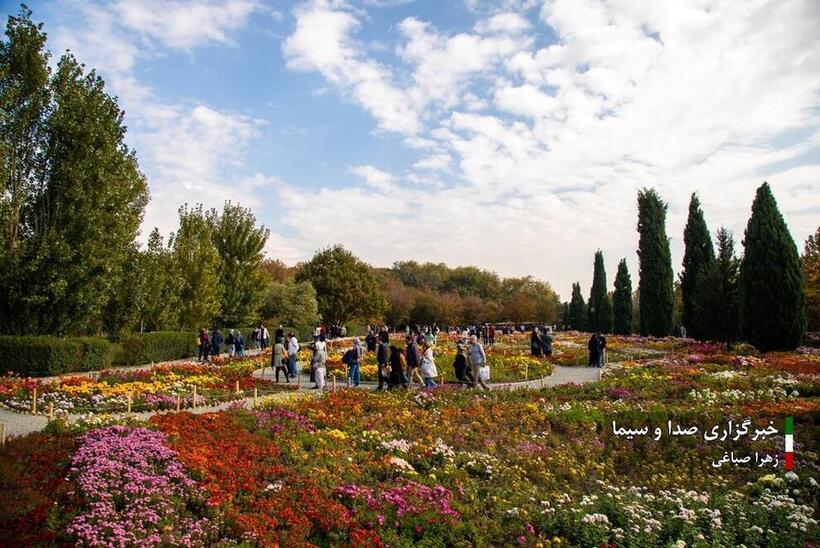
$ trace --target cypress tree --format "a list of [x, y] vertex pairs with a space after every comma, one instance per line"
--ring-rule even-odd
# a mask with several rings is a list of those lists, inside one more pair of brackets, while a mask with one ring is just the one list
[[615, 280], [615, 289], [613, 297], [614, 333], [620, 335], [627, 335], [631, 334], [632, 315], [632, 285], [626, 262], [626, 259], [622, 259], [619, 264]]
[[583, 298], [581, 292], [580, 284], [577, 282], [572, 285], [572, 295], [570, 303], [570, 328], [576, 330], [582, 330], [585, 328], [586, 320], [586, 306]]
[[738, 310], [738, 278], [739, 262], [734, 253], [734, 240], [730, 231], [721, 227], [716, 235], [718, 250], [718, 257], [699, 274], [696, 288], [698, 297], [694, 305], [693, 312], [701, 319], [702, 337], [723, 342], [730, 346], [736, 341], [739, 323]]
[[642, 189], [638, 195], [638, 203], [639, 217], [638, 221], [639, 241], [638, 253], [640, 265], [639, 279], [640, 301], [640, 330], [642, 335], [667, 336], [671, 333], [673, 322], [674, 301], [673, 286], [673, 274], [669, 241], [666, 235], [665, 224], [667, 206], [654, 189]]
[[804, 252], [802, 258], [806, 307], [806, 322], [808, 331], [816, 331], [820, 330], [820, 227], [818, 227], [815, 233], [809, 236], [805, 243]]
[[599, 250], [595, 253], [594, 266], [594, 271], [589, 303], [590, 330], [598, 332], [607, 333], [611, 332], [612, 326], [612, 302], [604, 303], [608, 298], [606, 276], [602, 252]]
[[703, 214], [697, 194], [693, 193], [690, 201], [688, 218], [684, 233], [684, 239], [685, 251], [683, 261], [683, 271], [680, 276], [680, 282], [682, 294], [682, 314], [681, 323], [686, 328], [689, 335], [697, 339], [704, 338], [702, 317], [695, 314], [694, 310], [696, 305], [698, 276], [714, 261], [714, 253], [711, 238]]
[[744, 236], [744, 256], [741, 264], [740, 279], [740, 305], [741, 331], [746, 340], [762, 351], [783, 350], [792, 350], [801, 344], [805, 330], [805, 317], [802, 269], [797, 249], [768, 184], [765, 182], [758, 188]]

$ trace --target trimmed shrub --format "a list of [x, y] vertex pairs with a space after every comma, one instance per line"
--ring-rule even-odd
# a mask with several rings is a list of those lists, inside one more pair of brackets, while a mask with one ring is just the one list
[[111, 364], [111, 344], [105, 339], [93, 337], [75, 338], [61, 338], [49, 336], [0, 336], [0, 373], [14, 372], [26, 376], [49, 376], [81, 371], [104, 369]]
[[120, 343], [122, 349], [118, 356], [118, 362], [127, 365], [144, 364], [152, 362], [159, 362], [191, 357], [196, 355], [198, 350], [195, 341], [198, 333], [190, 332], [176, 332], [160, 331], [162, 332], [138, 333], [130, 334], [123, 337]]

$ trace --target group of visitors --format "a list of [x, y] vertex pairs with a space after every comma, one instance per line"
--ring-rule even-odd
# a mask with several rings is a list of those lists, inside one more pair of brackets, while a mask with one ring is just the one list
[[535, 357], [544, 356], [552, 356], [552, 348], [553, 338], [550, 333], [550, 331], [546, 329], [542, 330], [537, 326], [533, 328], [531, 336], [531, 355]]
[[246, 349], [264, 350], [269, 346], [270, 340], [269, 332], [264, 325], [260, 325], [252, 330], [250, 347], [246, 347], [246, 340], [239, 329], [230, 329], [227, 336], [223, 337], [220, 329], [215, 328], [209, 332], [207, 328], [202, 327], [195, 341], [198, 351], [198, 360], [202, 362], [210, 362], [212, 356], [218, 356], [226, 352], [230, 357], [245, 356]]
[[[298, 340], [294, 332], [289, 332], [286, 338], [284, 330], [280, 324], [275, 333], [274, 344], [271, 356], [271, 367], [273, 370], [276, 384], [280, 382], [280, 373], [283, 374], [285, 382], [296, 378], [298, 373], [297, 368], [297, 357], [300, 347]], [[261, 374], [264, 376], [264, 368]], [[322, 339], [324, 342], [324, 335]]]
[[600, 333], [593, 333], [590, 338], [588, 343], [589, 357], [589, 367], [601, 367], [605, 365], [607, 360], [606, 355], [606, 351], [607, 341], [605, 336]]

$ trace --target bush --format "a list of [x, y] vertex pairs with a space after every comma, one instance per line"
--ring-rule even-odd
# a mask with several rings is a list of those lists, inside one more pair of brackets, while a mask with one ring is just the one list
[[168, 361], [195, 356], [198, 350], [195, 341], [198, 333], [190, 332], [175, 332], [159, 331], [161, 332], [139, 333], [130, 334], [123, 337], [120, 343], [122, 349], [117, 358], [118, 362], [126, 365], [145, 364], [151, 362], [157, 362]]
[[111, 345], [106, 339], [93, 337], [73, 338], [62, 338], [47, 336], [0, 336], [0, 373], [12, 372], [27, 376], [49, 376], [81, 371], [104, 369], [111, 364]]

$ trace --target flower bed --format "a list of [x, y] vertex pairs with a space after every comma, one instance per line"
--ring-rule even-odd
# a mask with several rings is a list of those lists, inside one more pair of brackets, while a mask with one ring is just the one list
[[[814, 359], [798, 354], [758, 356], [732, 355], [719, 348], [692, 348], [685, 344], [653, 358], [634, 359], [604, 369], [601, 381], [539, 390], [483, 392], [441, 389], [407, 392], [340, 390], [320, 397], [296, 396], [287, 402], [268, 401], [255, 410], [238, 409], [201, 415], [183, 413], [154, 416], [148, 424], [92, 429], [88, 435], [37, 436], [37, 444], [59, 443], [61, 458], [31, 459], [36, 452], [26, 438], [13, 440], [0, 453], [0, 479], [0, 499], [10, 501], [17, 484], [35, 508], [54, 508], [52, 518], [26, 521], [23, 509], [6, 510], [0, 523], [0, 538], [16, 526], [12, 539], [36, 538], [44, 524], [57, 543], [90, 540], [70, 524], [95, 511], [93, 489], [81, 487], [88, 477], [126, 505], [106, 522], [124, 524], [127, 511], [166, 508], [141, 492], [126, 495], [127, 483], [117, 480], [137, 471], [144, 477], [166, 474], [174, 495], [162, 515], [173, 523], [201, 523], [202, 535], [184, 540], [192, 546], [218, 542], [289, 546], [469, 545], [574, 546], [801, 546], [817, 544], [820, 539], [816, 510], [819, 506], [820, 372]], [[614, 433], [612, 424], [666, 429], [667, 422], [696, 426], [703, 431], [731, 420], [761, 429], [772, 423], [778, 432], [765, 438], [706, 441], [704, 436], [623, 437]], [[727, 451], [783, 456], [783, 418], [794, 418], [795, 470], [745, 463], [714, 466]], [[152, 472], [136, 454], [110, 465], [110, 454], [130, 455], [131, 447], [143, 447], [157, 468]], [[27, 473], [45, 480], [31, 484], [12, 464], [28, 458]], [[145, 538], [153, 532], [151, 520], [134, 527]], [[70, 458], [74, 469], [68, 474], [63, 463]]]
[[68, 376], [55, 381], [41, 381], [10, 376], [0, 377], [0, 402], [9, 409], [21, 412], [30, 412], [35, 389], [37, 393], [37, 413], [46, 414], [50, 404], [56, 413], [113, 413], [126, 411], [130, 405], [132, 412], [171, 409], [208, 405], [245, 397], [256, 389], [261, 394], [279, 390], [295, 389], [294, 385], [276, 385], [269, 381], [252, 377], [253, 371], [269, 364], [269, 354], [252, 357], [222, 361], [220, 365], [208, 365], [199, 363], [161, 364], [147, 369], [131, 370], [108, 370], [100, 372], [96, 378], [89, 376]]

